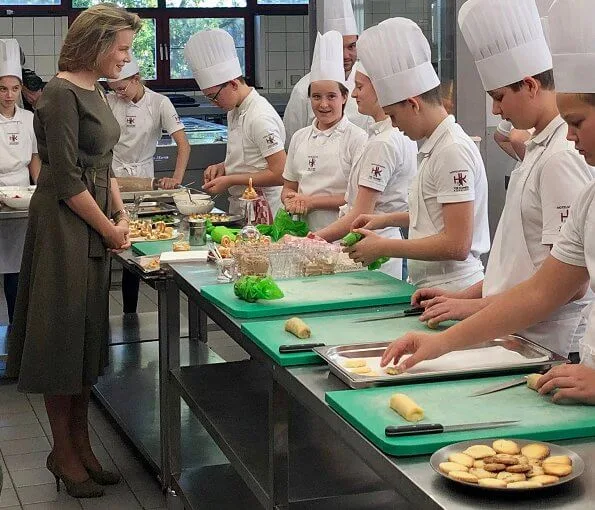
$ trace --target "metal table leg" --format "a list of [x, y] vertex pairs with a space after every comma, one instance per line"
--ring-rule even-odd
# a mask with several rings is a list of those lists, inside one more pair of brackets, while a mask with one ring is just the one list
[[269, 481], [270, 510], [288, 508], [288, 481], [289, 459], [288, 453], [289, 437], [288, 430], [289, 408], [288, 410], [289, 400], [286, 390], [271, 376], [269, 395]]
[[188, 298], [188, 309], [189, 331], [189, 338], [193, 341], [201, 341], [206, 343], [208, 341], [207, 330], [207, 315], [194, 300]]

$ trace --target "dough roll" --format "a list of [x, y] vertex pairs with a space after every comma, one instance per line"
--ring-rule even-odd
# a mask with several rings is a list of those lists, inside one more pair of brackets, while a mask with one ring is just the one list
[[301, 339], [305, 339], [311, 337], [311, 329], [304, 321], [297, 317], [289, 318], [285, 323], [285, 330], [292, 334]]
[[390, 407], [394, 410], [406, 420], [412, 422], [416, 422], [422, 420], [424, 417], [424, 411], [418, 404], [405, 394], [399, 393], [394, 393], [390, 399]]
[[537, 390], [537, 389], [536, 385], [538, 380], [541, 378], [541, 374], [531, 374], [527, 376], [527, 386], [528, 388], [533, 390]]

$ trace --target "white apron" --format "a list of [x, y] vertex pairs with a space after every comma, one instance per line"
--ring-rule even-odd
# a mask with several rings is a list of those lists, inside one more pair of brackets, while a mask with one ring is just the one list
[[[465, 289], [483, 279], [483, 269], [481, 261], [477, 260], [476, 268], [470, 265], [469, 261], [457, 261], [453, 260], [437, 261], [428, 261], [408, 259], [409, 281], [415, 285], [425, 288], [438, 287], [448, 292], [452, 292]], [[412, 182], [408, 197], [410, 223], [409, 228], [409, 239], [419, 239], [440, 233], [433, 223], [423, 197], [423, 177], [430, 155], [424, 154], [418, 164], [419, 169]]]
[[[512, 172], [506, 196], [505, 205], [497, 229], [488, 262], [482, 292], [484, 297], [499, 294], [532, 277], [538, 270], [531, 258], [522, 227], [522, 203], [523, 191], [532, 170], [547, 147], [541, 146], [526, 157], [519, 167]], [[583, 324], [581, 312], [585, 303], [573, 302], [563, 306], [546, 320], [517, 333], [564, 356], [568, 356], [574, 335], [580, 335], [579, 327]]]
[[[246, 166], [244, 162], [244, 149], [243, 145], [244, 137], [244, 132], [243, 125], [246, 112], [244, 112], [239, 115], [237, 122], [228, 126], [228, 138], [226, 151], [225, 170], [226, 175], [253, 173], [261, 170], [250, 166]], [[273, 218], [281, 207], [281, 186], [268, 187], [258, 188], [257, 191], [264, 196], [271, 210]], [[233, 215], [246, 213], [246, 206], [239, 199], [247, 186], [233, 186], [229, 188], [229, 213]]]

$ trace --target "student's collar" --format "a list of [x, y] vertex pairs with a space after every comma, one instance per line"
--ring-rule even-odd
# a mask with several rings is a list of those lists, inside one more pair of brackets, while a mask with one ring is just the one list
[[445, 133], [449, 130], [451, 126], [455, 124], [455, 116], [449, 115], [438, 125], [432, 134], [428, 137], [419, 150], [419, 154], [430, 154], [435, 146]]
[[239, 106], [237, 106], [237, 110], [239, 115], [245, 114], [250, 106], [256, 99], [259, 95], [256, 89], [252, 88], [251, 92], [247, 95]]
[[329, 138], [333, 133], [338, 132], [342, 132], [344, 131], [348, 121], [347, 117], [344, 114], [340, 121], [331, 127], [325, 130], [320, 130], [317, 126], [317, 119], [315, 118], [312, 124], [312, 137], [316, 138], [319, 136], [323, 136]]
[[373, 135], [377, 135], [385, 131], [390, 127], [391, 129], [393, 128], [392, 124], [392, 120], [388, 117], [380, 121], [376, 122], [368, 128], [368, 134], [369, 136]]
[[561, 125], [565, 124], [565, 122], [560, 115], [557, 115], [540, 133], [534, 136], [527, 141], [526, 144], [528, 146], [532, 144], [539, 145], [547, 145], [558, 129]]

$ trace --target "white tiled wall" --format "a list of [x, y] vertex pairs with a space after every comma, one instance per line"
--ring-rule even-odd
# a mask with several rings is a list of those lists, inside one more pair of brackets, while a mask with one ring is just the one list
[[25, 67], [33, 70], [45, 81], [49, 80], [57, 71], [57, 62], [63, 39], [66, 34], [68, 26], [68, 17], [25, 17], [11, 18], [0, 18], [0, 38], [16, 38], [26, 56]]
[[430, 41], [432, 40], [431, 31], [431, 0], [364, 0], [364, 20], [365, 28], [375, 25], [386, 19], [393, 17], [403, 17], [411, 19], [417, 23]]

